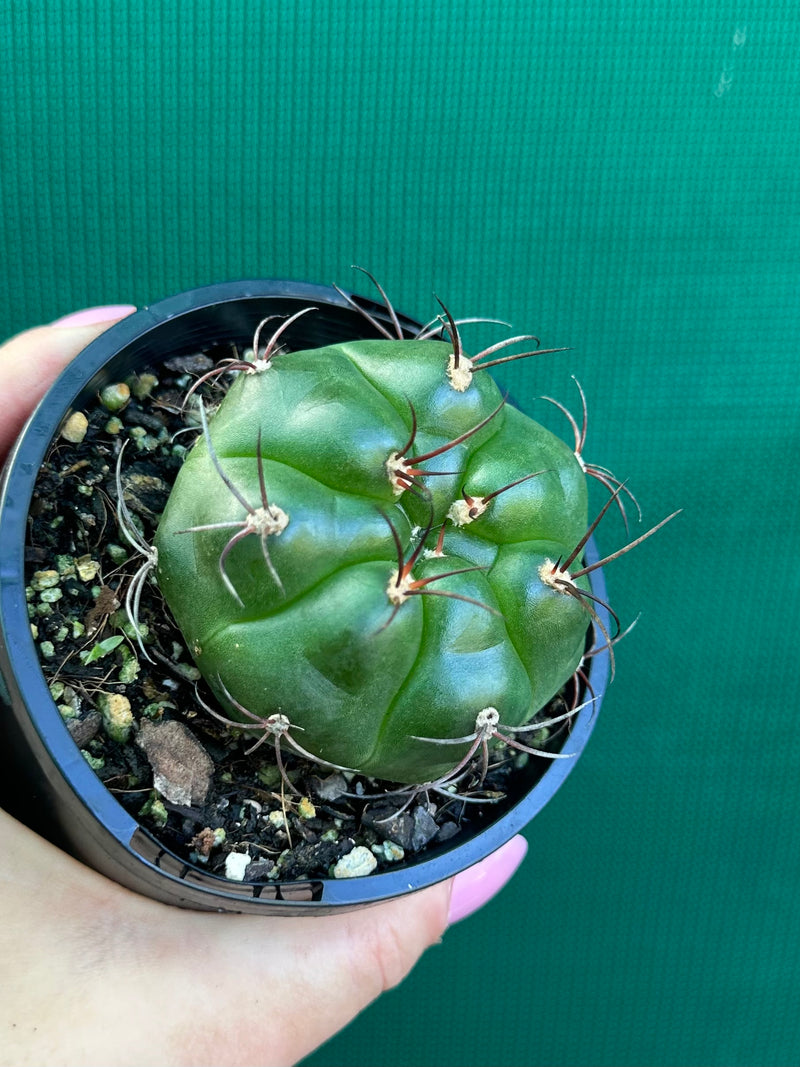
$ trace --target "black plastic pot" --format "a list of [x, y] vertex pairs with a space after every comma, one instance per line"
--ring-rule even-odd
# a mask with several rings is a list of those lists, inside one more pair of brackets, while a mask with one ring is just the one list
[[[319, 311], [299, 318], [287, 340], [294, 348], [309, 348], [377, 334], [334, 288], [280, 280], [255, 280], [213, 285], [182, 293], [141, 310], [108, 329], [66, 369], [41, 402], [17, 442], [5, 468], [0, 505], [0, 658], [2, 710], [0, 803], [20, 819], [92, 867], [129, 888], [156, 899], [191, 908], [265, 914], [323, 912], [380, 901], [436, 883], [483, 859], [521, 830], [553, 796], [573, 768], [589, 737], [608, 681], [609, 661], [607, 650], [588, 659], [589, 679], [595, 702], [578, 712], [562, 751], [575, 753], [576, 759], [532, 760], [515, 778], [517, 790], [493, 821], [392, 871], [351, 879], [272, 884], [235, 883], [205, 872], [168, 851], [121, 806], [86, 763], [52, 699], [39, 664], [26, 610], [24, 557], [27, 517], [38, 469], [65, 416], [111, 382], [119, 381], [146, 363], [155, 367], [167, 358], [199, 351], [216, 343], [250, 344], [256, 324], [268, 314], [286, 315], [313, 304]], [[357, 297], [375, 318], [390, 325], [384, 306]], [[604, 580], [599, 570], [591, 574], [593, 594], [605, 601]], [[420, 324], [400, 315], [401, 326], [413, 336]], [[590, 562], [598, 558], [591, 541], [587, 553]], [[600, 606], [597, 613], [608, 629], [607, 615]]]

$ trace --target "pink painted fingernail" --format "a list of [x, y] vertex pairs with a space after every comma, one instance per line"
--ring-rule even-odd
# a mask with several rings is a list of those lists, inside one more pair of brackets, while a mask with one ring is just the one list
[[124, 317], [137, 310], [136, 306], [121, 304], [117, 305], [96, 306], [71, 313], [50, 323], [51, 327], [74, 327], [92, 325]]
[[528, 846], [525, 837], [517, 835], [496, 851], [481, 861], [457, 875], [454, 880], [451, 895], [448, 924], [452, 924], [461, 920], [472, 914], [485, 904], [505, 886], [519, 867], [527, 852]]

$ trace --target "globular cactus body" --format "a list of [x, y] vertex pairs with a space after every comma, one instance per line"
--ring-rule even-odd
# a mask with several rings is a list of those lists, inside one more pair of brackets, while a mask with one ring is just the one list
[[439, 340], [371, 340], [280, 354], [237, 376], [179, 473], [157, 533], [158, 583], [197, 663], [228, 717], [253, 725], [253, 716], [285, 715], [302, 747], [323, 761], [401, 783], [428, 783], [448, 773], [469, 746], [435, 744], [433, 740], [472, 737], [479, 712], [494, 707], [503, 726], [514, 728], [528, 722], [574, 673], [583, 655], [589, 615], [584, 604], [543, 580], [545, 562], [567, 558], [587, 531], [586, 477], [569, 446], [507, 403], [489, 374], [472, 373], [466, 355], [454, 366], [451, 346]]

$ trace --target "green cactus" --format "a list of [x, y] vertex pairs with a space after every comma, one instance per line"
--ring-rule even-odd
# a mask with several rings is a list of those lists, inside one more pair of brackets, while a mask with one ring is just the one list
[[257, 333], [253, 361], [228, 364], [239, 373], [185, 460], [162, 517], [155, 540], [158, 585], [226, 719], [274, 739], [279, 761], [282, 743], [324, 762], [403, 784], [434, 782], [449, 774], [491, 734], [525, 725], [572, 676], [581, 662], [592, 611], [585, 572], [577, 559], [587, 533], [587, 476], [579, 456], [554, 435], [506, 402], [485, 368], [497, 345], [471, 360], [463, 353], [455, 324], [450, 320], [452, 344], [439, 340], [365, 340], [305, 351], [282, 352], [277, 343], [281, 328], [262, 354]]

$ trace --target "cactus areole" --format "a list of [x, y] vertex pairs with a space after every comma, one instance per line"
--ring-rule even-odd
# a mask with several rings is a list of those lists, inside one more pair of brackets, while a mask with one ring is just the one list
[[570, 447], [507, 402], [484, 366], [444, 340], [378, 339], [292, 352], [269, 344], [263, 356], [256, 339], [253, 361], [238, 372], [217, 410], [202, 413], [205, 428], [185, 460], [155, 536], [157, 582], [225, 716], [252, 732], [280, 729], [321, 763], [404, 784], [430, 783], [452, 773], [485, 723], [512, 731], [529, 721], [574, 674], [584, 654], [591, 613], [578, 591], [590, 589], [585, 576], [560, 569], [587, 531], [587, 475]]

